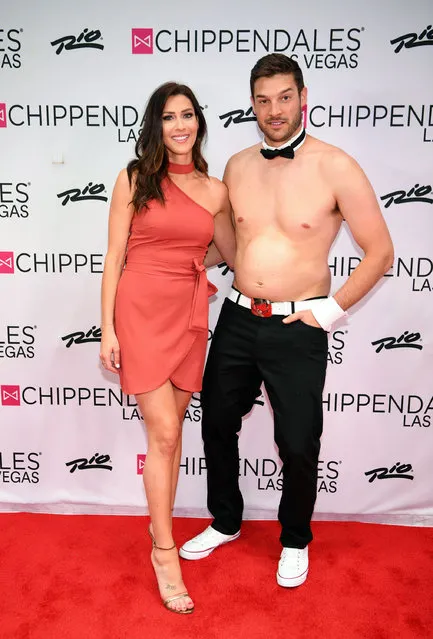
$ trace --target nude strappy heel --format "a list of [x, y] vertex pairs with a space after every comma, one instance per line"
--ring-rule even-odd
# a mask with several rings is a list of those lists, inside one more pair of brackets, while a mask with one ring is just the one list
[[[172, 602], [183, 598], [189, 597], [188, 592], [183, 592], [163, 600], [163, 605], [170, 611], [179, 614], [190, 614], [194, 611], [194, 607], [183, 610], [178, 610], [171, 607], [168, 605]], [[148, 532], [150, 537], [152, 541], [152, 547], [159, 550], [168, 551], [172, 550], [176, 548], [176, 544], [168, 548], [160, 547], [156, 545], [155, 539], [149, 527]]]

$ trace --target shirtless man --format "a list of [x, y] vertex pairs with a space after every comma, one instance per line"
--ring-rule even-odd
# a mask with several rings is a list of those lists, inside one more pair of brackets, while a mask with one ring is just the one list
[[[280, 586], [291, 587], [303, 584], [308, 574], [308, 545], [312, 538], [310, 523], [316, 497], [317, 473], [322, 427], [322, 397], [327, 361], [327, 334], [332, 324], [365, 295], [388, 270], [393, 262], [393, 246], [371, 185], [357, 163], [341, 150], [304, 134], [301, 109], [306, 102], [307, 93], [298, 63], [282, 54], [270, 54], [258, 60], [251, 73], [251, 100], [264, 141], [240, 152], [229, 160], [224, 179], [229, 190], [237, 236], [234, 285], [222, 308], [207, 361], [202, 394], [203, 419], [202, 423], [208, 480], [208, 508], [214, 518], [212, 525], [181, 548], [180, 555], [186, 559], [199, 559], [207, 556], [219, 545], [235, 540], [240, 534], [243, 502], [238, 483], [239, 469], [238, 434], [243, 416], [250, 411], [264, 381], [274, 414], [274, 432], [283, 466], [283, 484], [278, 516], [282, 528], [280, 540], [283, 547], [277, 570], [277, 581]], [[334, 297], [329, 297], [331, 279], [327, 255], [344, 218], [365, 256]]]

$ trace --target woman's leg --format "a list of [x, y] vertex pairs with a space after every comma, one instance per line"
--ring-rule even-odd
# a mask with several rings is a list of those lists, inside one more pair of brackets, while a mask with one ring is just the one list
[[[182, 390], [172, 385], [176, 405], [176, 409], [178, 416], [181, 432], [185, 414], [187, 408], [192, 395], [191, 392]], [[178, 444], [173, 461], [172, 487], [171, 506], [171, 510], [173, 511], [174, 506], [179, 473], [180, 464], [182, 449], [182, 436], [180, 436], [178, 440]], [[151, 524], [151, 532], [153, 535], [153, 528]]]
[[[155, 571], [161, 596], [163, 600], [186, 591], [181, 574], [177, 549], [173, 548], [172, 521], [173, 468], [181, 436], [181, 428], [172, 383], [168, 381], [156, 390], [135, 395], [146, 425], [148, 438], [148, 448], [143, 473], [143, 478], [156, 546], [152, 551], [152, 561]], [[185, 610], [193, 607], [192, 601], [188, 596], [174, 601], [169, 606], [175, 610]]]
[[[182, 426], [184, 421], [185, 413], [192, 395], [190, 392], [184, 391], [174, 386], [173, 389], [176, 406], [181, 432], [182, 432]], [[174, 507], [175, 499], [179, 473], [182, 448], [182, 436], [179, 437], [178, 446], [173, 463], [172, 488], [172, 510]]]

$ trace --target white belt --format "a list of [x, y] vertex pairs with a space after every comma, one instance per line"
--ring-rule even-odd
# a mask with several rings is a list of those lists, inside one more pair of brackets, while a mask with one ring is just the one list
[[[279, 302], [271, 302], [272, 315], [278, 315], [287, 316], [298, 311], [301, 311], [310, 309], [324, 301], [322, 297], [317, 299], [307, 300], [292, 302], [293, 301]], [[229, 299], [239, 305], [251, 310], [251, 304], [252, 300], [235, 289], [232, 288], [228, 296]]]

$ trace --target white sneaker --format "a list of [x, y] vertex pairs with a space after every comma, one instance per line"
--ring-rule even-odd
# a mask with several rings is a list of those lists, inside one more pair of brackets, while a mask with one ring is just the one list
[[278, 565], [277, 578], [277, 582], [280, 586], [287, 587], [295, 587], [301, 585], [306, 580], [308, 573], [308, 546], [303, 549], [291, 548], [283, 548]]
[[185, 543], [179, 550], [179, 554], [182, 558], [190, 560], [196, 560], [204, 558], [208, 556], [219, 546], [235, 540], [240, 536], [240, 531], [239, 531], [233, 535], [227, 535], [219, 532], [210, 526], [200, 534]]

